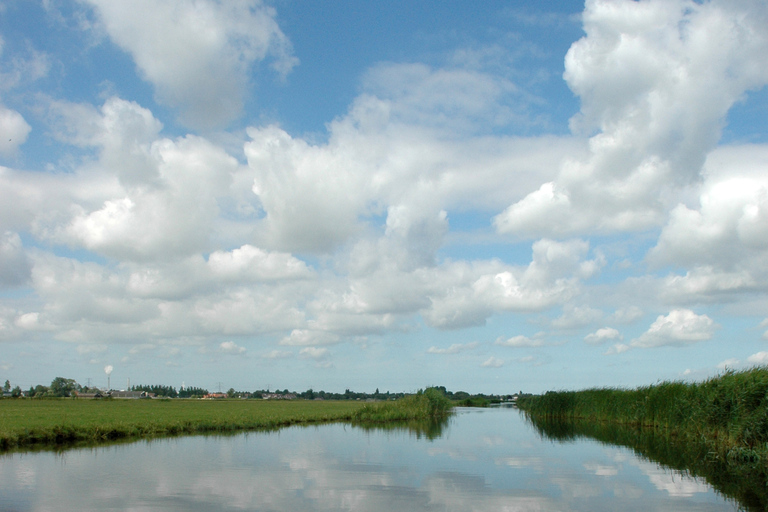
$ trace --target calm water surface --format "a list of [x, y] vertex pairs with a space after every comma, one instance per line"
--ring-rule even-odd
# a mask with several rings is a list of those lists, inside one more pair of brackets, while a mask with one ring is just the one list
[[690, 478], [636, 457], [630, 450], [586, 440], [563, 444], [542, 439], [515, 409], [460, 409], [439, 437], [431, 440], [405, 430], [367, 431], [339, 424], [310, 427], [294, 427], [271, 433], [251, 433], [225, 437], [186, 437], [53, 453], [17, 453], [0, 456], [0, 511], [31, 511], [313, 511], [317, 510], [384, 511], [733, 511], [738, 507], [713, 492], [703, 481]]

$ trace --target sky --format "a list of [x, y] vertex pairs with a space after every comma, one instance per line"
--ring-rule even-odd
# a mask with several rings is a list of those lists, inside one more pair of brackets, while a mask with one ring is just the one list
[[433, 384], [480, 394], [640, 386], [666, 380], [699, 380], [768, 362], [768, 4], [763, 0], [412, 1], [304, 0], [0, 0], [0, 380], [25, 388], [62, 376], [93, 386], [147, 384], [245, 390], [413, 391]]

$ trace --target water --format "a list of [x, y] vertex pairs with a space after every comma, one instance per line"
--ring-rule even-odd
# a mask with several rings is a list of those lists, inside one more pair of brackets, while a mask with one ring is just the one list
[[250, 433], [231, 436], [192, 436], [60, 452], [13, 453], [0, 457], [0, 511], [301, 511], [340, 510], [373, 512], [442, 511], [734, 511], [738, 507], [718, 495], [702, 480], [691, 478], [635, 456], [631, 450], [584, 439], [563, 443], [542, 439], [515, 409], [460, 409], [440, 434], [419, 436], [408, 430], [365, 430], [339, 424], [289, 428], [271, 433]]

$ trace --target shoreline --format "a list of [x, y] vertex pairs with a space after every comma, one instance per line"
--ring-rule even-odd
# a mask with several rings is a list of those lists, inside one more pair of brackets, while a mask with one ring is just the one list
[[391, 402], [325, 401], [296, 400], [282, 401], [233, 399], [229, 400], [161, 399], [152, 400], [84, 399], [63, 398], [55, 399], [5, 399], [0, 402], [0, 453], [43, 447], [63, 447], [82, 444], [98, 444], [124, 440], [148, 439], [183, 435], [227, 433], [272, 430], [298, 425], [313, 425], [338, 422], [347, 422], [354, 425], [372, 425], [411, 421], [439, 419], [450, 414], [451, 405], [447, 398], [431, 389]]

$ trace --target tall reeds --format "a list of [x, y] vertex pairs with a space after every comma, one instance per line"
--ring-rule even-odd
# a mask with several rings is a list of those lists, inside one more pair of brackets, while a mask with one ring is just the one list
[[557, 391], [522, 398], [517, 405], [531, 415], [565, 419], [579, 419], [604, 422], [612, 422], [633, 426], [662, 429], [684, 436], [702, 436], [717, 440], [722, 446], [753, 448], [758, 447], [768, 453], [768, 368], [761, 367], [742, 371], [730, 371], [701, 383], [665, 382], [632, 390], [604, 388], [597, 388], [580, 391]]
[[439, 390], [433, 387], [423, 390], [419, 390], [416, 394], [407, 396], [401, 399], [393, 401], [368, 403], [353, 413], [353, 423], [381, 423], [393, 421], [402, 421], [432, 419], [441, 419], [448, 416], [452, 407], [452, 402]]

